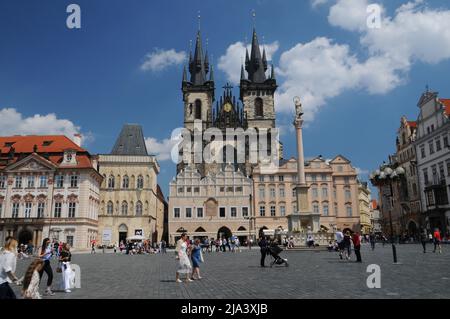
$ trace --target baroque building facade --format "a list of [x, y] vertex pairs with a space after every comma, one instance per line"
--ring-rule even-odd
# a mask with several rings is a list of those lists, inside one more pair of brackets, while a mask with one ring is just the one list
[[359, 212], [360, 216], [361, 234], [368, 234], [372, 232], [371, 214], [372, 214], [371, 192], [368, 186], [368, 182], [358, 182], [358, 190]]
[[98, 155], [99, 172], [103, 177], [103, 182], [101, 186], [101, 201], [99, 217], [99, 232], [102, 244], [107, 245], [125, 243], [129, 237], [140, 235], [154, 242], [160, 241], [164, 232], [164, 225], [165, 201], [156, 179], [160, 169], [155, 156], [148, 155], [141, 126], [133, 124], [125, 124], [110, 154], [104, 154]]
[[423, 226], [431, 231], [438, 227], [443, 234], [449, 235], [450, 231], [450, 148], [449, 140], [450, 128], [450, 99], [444, 99], [439, 97], [437, 92], [432, 92], [427, 90], [421, 97], [418, 103], [420, 111], [417, 121], [417, 130], [415, 144], [417, 159], [417, 174], [419, 178], [420, 192], [423, 215]]
[[[360, 217], [358, 203], [358, 183], [356, 170], [345, 157], [339, 155], [331, 160], [326, 160], [321, 157], [317, 157], [305, 163], [305, 170], [306, 184], [309, 188], [307, 195], [309, 206], [313, 213], [320, 216], [320, 222], [319, 229], [324, 232], [331, 232], [338, 228], [360, 231]], [[261, 173], [258, 167], [253, 170], [255, 223], [256, 231], [260, 234], [266, 229], [280, 229], [287, 230], [289, 217], [298, 211], [296, 188], [298, 181], [297, 159], [292, 158], [281, 162], [278, 172], [274, 174]], [[294, 233], [301, 229], [293, 229]]]
[[74, 249], [86, 249], [90, 247], [91, 242], [97, 240], [98, 234], [98, 212], [100, 201], [100, 185], [102, 181], [102, 177], [96, 169], [96, 160], [84, 149], [80, 147], [81, 137], [78, 136], [74, 139], [77, 143], [65, 136], [11, 136], [9, 137], [0, 137], [0, 246], [4, 244], [4, 239], [8, 236], [13, 236], [18, 239], [20, 243], [27, 244], [31, 242], [35, 247], [40, 245], [43, 239], [47, 237], [53, 240], [68, 242]]

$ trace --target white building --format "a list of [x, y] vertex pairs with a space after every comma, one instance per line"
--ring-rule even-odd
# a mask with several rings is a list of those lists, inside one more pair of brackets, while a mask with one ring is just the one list
[[444, 233], [449, 233], [450, 215], [450, 193], [448, 188], [450, 184], [450, 159], [449, 138], [450, 122], [449, 118], [450, 112], [450, 99], [440, 99], [437, 92], [431, 92], [427, 90], [421, 97], [418, 104], [420, 112], [417, 122], [417, 137], [415, 143], [417, 158], [417, 166], [421, 196], [422, 210], [424, 213], [424, 225], [428, 230], [432, 230], [437, 227]]
[[184, 231], [192, 238], [198, 237], [219, 238], [224, 237], [228, 239], [232, 235], [238, 236], [242, 242], [250, 236], [255, 234], [253, 219], [249, 219], [253, 214], [251, 210], [252, 206], [252, 180], [239, 171], [235, 171], [233, 165], [228, 165], [216, 175], [209, 175], [202, 178], [200, 173], [190, 165], [182, 170], [170, 184], [169, 207], [169, 242], [174, 243]]
[[4, 239], [8, 236], [12, 236], [18, 239], [20, 244], [27, 244], [31, 241], [35, 247], [41, 245], [42, 239], [48, 237], [55, 240], [67, 242], [76, 249], [85, 249], [89, 247], [91, 242], [97, 239], [98, 213], [100, 193], [99, 189], [102, 177], [95, 168], [97, 165], [88, 152], [65, 136], [13, 136], [9, 137], [0, 137], [0, 246], [4, 244]]

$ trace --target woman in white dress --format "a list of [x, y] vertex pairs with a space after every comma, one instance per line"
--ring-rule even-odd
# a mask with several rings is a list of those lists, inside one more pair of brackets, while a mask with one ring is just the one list
[[190, 275], [192, 272], [192, 268], [188, 254], [189, 254], [187, 242], [186, 244], [186, 235], [187, 234], [183, 233], [180, 238], [177, 242], [176, 253], [176, 257], [178, 262], [176, 276], [176, 282], [182, 282], [181, 278], [180, 280], [180, 275], [185, 275], [185, 279], [187, 283], [188, 282], [193, 281], [190, 279]]
[[39, 292], [39, 288], [40, 278], [39, 273], [42, 269], [44, 265], [44, 261], [40, 259], [35, 259], [28, 268], [24, 277], [22, 294], [25, 299], [43, 299]]

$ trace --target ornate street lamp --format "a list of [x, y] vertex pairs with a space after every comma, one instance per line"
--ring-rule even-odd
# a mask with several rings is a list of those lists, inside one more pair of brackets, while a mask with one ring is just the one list
[[396, 248], [394, 240], [394, 235], [392, 219], [393, 197], [393, 189], [392, 185], [394, 181], [400, 180], [405, 173], [405, 169], [399, 166], [389, 165], [384, 164], [378, 169], [369, 175], [371, 183], [375, 186], [379, 187], [380, 192], [382, 195], [381, 187], [385, 186], [389, 186], [390, 194], [389, 192], [390, 201], [389, 214], [389, 218], [391, 234], [391, 240], [393, 255], [394, 264], [397, 264], [397, 259]]

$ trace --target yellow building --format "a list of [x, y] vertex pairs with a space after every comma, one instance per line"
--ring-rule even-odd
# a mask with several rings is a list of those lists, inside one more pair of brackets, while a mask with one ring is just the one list
[[141, 126], [127, 124], [123, 128], [110, 155], [98, 155], [99, 171], [104, 178], [101, 188], [101, 207], [99, 215], [99, 227], [100, 243], [105, 244], [118, 244], [122, 241], [125, 242], [128, 237], [139, 235], [149, 239], [153, 242], [160, 241], [163, 233], [164, 213], [164, 198], [158, 189], [157, 178], [160, 168], [154, 156], [148, 155]]
[[360, 214], [361, 234], [369, 234], [372, 230], [371, 216], [372, 212], [371, 207], [371, 192], [366, 182], [360, 182], [358, 186], [358, 192], [359, 210]]

